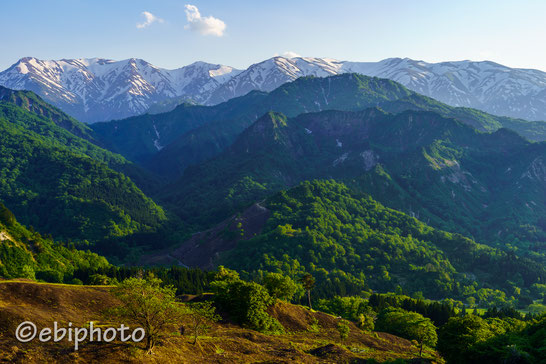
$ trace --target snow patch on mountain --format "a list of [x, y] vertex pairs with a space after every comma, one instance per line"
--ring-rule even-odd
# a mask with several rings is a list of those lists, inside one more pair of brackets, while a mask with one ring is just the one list
[[363, 159], [364, 165], [364, 169], [367, 171], [371, 170], [374, 166], [378, 163], [379, 157], [373, 150], [367, 150], [361, 153], [360, 154], [360, 155]]
[[160, 142], [160, 136], [154, 121], [153, 126], [153, 127], [155, 134], [156, 138], [153, 141], [154, 145], [159, 152], [163, 147]]
[[[303, 76], [323, 77], [345, 73], [358, 73], [369, 76], [391, 79], [402, 84], [412, 90], [454, 106], [471, 107], [495, 114], [532, 120], [546, 120], [546, 73], [538, 70], [510, 68], [493, 62], [486, 61], [480, 62], [466, 61], [430, 63], [403, 58], [391, 58], [376, 62], [352, 62], [323, 58], [309, 58], [303, 57], [291, 58], [276, 57], [253, 65], [217, 88], [207, 100], [207, 104], [216, 104], [245, 94], [253, 90], [270, 91], [286, 83]], [[328, 91], [323, 89], [324, 100], [316, 100], [328, 104]]]
[[340, 156], [340, 157], [333, 161], [332, 165], [335, 167], [336, 166], [339, 164], [344, 162], [348, 157], [349, 153], [345, 153]]
[[[196, 62], [184, 67], [173, 70], [162, 69], [140, 59], [117, 61], [99, 58], [45, 61], [27, 56], [0, 74], [0, 85], [14, 89], [27, 89], [37, 93], [49, 102], [82, 121], [90, 122], [120, 118], [145, 113], [152, 104], [170, 99], [178, 98], [206, 105], [214, 105], [256, 90], [269, 92], [286, 83], [303, 76], [325, 77], [345, 73], [358, 73], [370, 76], [392, 79], [417, 92], [454, 106], [471, 107], [495, 114], [534, 120], [546, 120], [546, 73], [538, 70], [510, 68], [490, 61], [477, 62], [467, 61], [432, 63], [404, 58], [391, 58], [376, 62], [350, 62], [326, 58], [296, 57], [292, 58], [276, 57], [252, 65], [245, 70], [240, 70], [224, 65]], [[329, 91], [325, 86], [321, 91], [322, 97], [315, 100], [318, 110], [328, 109]]]
[[145, 113], [152, 104], [174, 97], [184, 97], [200, 103], [204, 102], [211, 92], [240, 72], [232, 67], [199, 62], [174, 70], [168, 70], [157, 67], [143, 60], [134, 58], [121, 61], [115, 61], [101, 58], [46, 61], [28, 57], [20, 60], [10, 68], [0, 73], [0, 85], [14, 89], [27, 89], [35, 92], [49, 102], [82, 121], [91, 122], [121, 118]]

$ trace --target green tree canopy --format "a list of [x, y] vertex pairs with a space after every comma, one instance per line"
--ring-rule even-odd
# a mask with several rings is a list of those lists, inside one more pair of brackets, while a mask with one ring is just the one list
[[436, 328], [430, 319], [423, 317], [420, 313], [410, 312], [396, 308], [389, 308], [380, 312], [377, 318], [375, 329], [378, 331], [384, 331], [412, 340], [416, 340], [420, 345], [420, 356], [422, 353], [423, 345], [434, 347], [437, 342]]
[[446, 358], [451, 363], [466, 363], [465, 353], [474, 345], [477, 343], [483, 342], [495, 336], [496, 333], [500, 333], [502, 330], [492, 325], [487, 321], [478, 316], [472, 315], [466, 315], [462, 317], [451, 317], [448, 322], [440, 328], [438, 335], [438, 349]]
[[143, 328], [146, 333], [146, 349], [148, 353], [151, 353], [155, 345], [160, 338], [168, 334], [170, 328], [174, 325], [178, 325], [187, 310], [182, 304], [176, 301], [175, 294], [176, 289], [171, 286], [161, 287], [161, 280], [153, 277], [147, 277], [146, 279], [140, 278], [128, 278], [117, 285], [111, 292], [120, 300], [121, 305], [115, 308], [110, 312], [112, 316], [121, 319], [128, 320]]
[[265, 332], [278, 332], [283, 331], [282, 325], [265, 311], [275, 303], [275, 299], [269, 294], [267, 289], [263, 286], [255, 282], [247, 282], [239, 279], [237, 274], [227, 269], [221, 267], [217, 276], [218, 280], [212, 282], [211, 286], [215, 294], [215, 301], [224, 309], [239, 323], [252, 329]]
[[296, 293], [301, 287], [289, 277], [279, 273], [267, 273], [264, 278], [263, 283], [264, 286], [272, 297], [283, 300], [290, 301]]

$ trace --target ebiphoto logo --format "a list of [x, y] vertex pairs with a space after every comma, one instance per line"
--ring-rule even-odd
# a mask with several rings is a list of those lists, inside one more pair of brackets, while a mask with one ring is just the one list
[[37, 337], [40, 342], [47, 342], [51, 341], [58, 342], [62, 340], [66, 340], [70, 342], [74, 342], [74, 350], [77, 351], [79, 347], [79, 344], [87, 340], [90, 342], [111, 342], [118, 339], [124, 342], [128, 341], [139, 342], [143, 340], [145, 336], [145, 330], [139, 326], [131, 331], [130, 327], [121, 324], [119, 328], [111, 327], [106, 328], [94, 327], [92, 320], [89, 324], [89, 327], [73, 327], [73, 323], [69, 322], [67, 327], [60, 327], [56, 320], [53, 324], [53, 328], [46, 327], [39, 330], [33, 322], [26, 321], [19, 324], [15, 332], [15, 335], [18, 341], [24, 343], [32, 341]]

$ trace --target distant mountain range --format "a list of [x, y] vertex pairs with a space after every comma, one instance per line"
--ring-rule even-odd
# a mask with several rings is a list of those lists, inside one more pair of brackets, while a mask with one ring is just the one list
[[391, 58], [376, 62], [352, 62], [323, 58], [293, 58], [275, 57], [253, 65], [242, 71], [228, 66], [199, 62], [174, 70], [166, 70], [139, 59], [116, 61], [95, 58], [74, 60], [44, 61], [29, 57], [22, 59], [0, 74], [0, 85], [14, 89], [26, 89], [34, 91], [46, 100], [81, 121], [92, 122], [123, 118], [144, 113], [149, 110], [153, 112], [169, 111], [182, 102], [190, 102], [208, 105], [214, 105], [248, 93], [253, 90], [269, 92], [288, 82], [303, 76], [313, 76], [324, 77], [344, 73], [356, 73], [390, 79], [400, 83], [412, 90], [451, 105], [476, 108], [493, 114], [535, 120], [546, 120], [546, 73], [538, 70], [510, 68], [490, 61], [476, 62], [466, 61], [431, 63], [403, 58]]
[[172, 179], [180, 176], [188, 166], [195, 165], [217, 155], [234, 142], [236, 137], [267, 111], [276, 111], [292, 117], [305, 113], [318, 112], [330, 109], [350, 111], [358, 111], [371, 107], [379, 107], [387, 112], [397, 113], [407, 110], [421, 110], [432, 111], [446, 117], [454, 118], [483, 132], [490, 132], [504, 127], [515, 131], [531, 141], [546, 141], [546, 122], [534, 122], [491, 115], [474, 109], [452, 107], [425, 96], [418, 94], [391, 80], [346, 73], [325, 78], [315, 77], [302, 77], [293, 82], [287, 83], [270, 92], [255, 91], [214, 106], [204, 106], [184, 104], [169, 112], [155, 115], [147, 114], [115, 121], [90, 124], [94, 136], [103, 146], [160, 175]]
[[95, 58], [52, 61], [44, 61], [29, 57], [22, 59], [0, 74], [0, 84], [11, 89], [24, 89], [33, 91], [49, 102], [81, 121], [91, 122], [123, 118], [144, 113], [150, 106], [165, 100], [177, 97], [187, 98], [199, 103], [206, 102], [211, 91], [240, 72], [230, 67], [199, 62], [174, 70], [165, 70], [139, 59], [130, 59], [116, 62], [111, 60]]
[[[193, 228], [205, 228], [278, 191], [306, 180], [332, 178], [348, 184], [352, 189], [370, 194], [381, 203], [419, 218], [435, 227], [464, 234], [485, 242], [503, 244], [509, 241], [529, 251], [541, 251], [546, 230], [545, 214], [546, 148], [546, 122], [534, 122], [491, 115], [471, 108], [455, 108], [414, 92], [395, 81], [352, 73], [326, 77], [301, 77], [270, 92], [254, 91], [214, 106], [203, 106], [186, 103], [167, 113], [138, 116], [122, 120], [85, 125], [69, 117], [30, 91], [14, 91], [0, 87], [0, 144], [4, 148], [0, 156], [6, 178], [0, 178], [0, 198], [24, 223], [65, 238], [100, 240], [105, 236], [121, 236], [161, 229], [171, 215]], [[99, 217], [79, 228], [77, 223], [85, 217], [73, 212], [86, 210]], [[168, 215], [142, 192], [148, 193], [166, 209]]]

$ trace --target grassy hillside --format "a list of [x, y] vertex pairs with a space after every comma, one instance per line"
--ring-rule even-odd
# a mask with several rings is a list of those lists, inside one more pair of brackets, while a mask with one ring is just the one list
[[[374, 333], [364, 332], [351, 323], [349, 337], [341, 342], [336, 328], [338, 320], [334, 317], [320, 312], [313, 312], [298, 306], [282, 303], [275, 305], [269, 312], [286, 328], [286, 334], [268, 335], [240, 327], [225, 319], [214, 326], [209, 334], [200, 338], [198, 345], [191, 345], [191, 337], [175, 335], [169, 337], [155, 350], [153, 355], [147, 355], [139, 348], [144, 345], [129, 342], [95, 343], [83, 342], [77, 352], [72, 351], [73, 343], [62, 340], [58, 343], [42, 343], [35, 341], [20, 344], [12, 334], [20, 322], [30, 320], [40, 328], [51, 327], [53, 320], [65, 324], [72, 322], [74, 327], [84, 327], [90, 320], [101, 326], [119, 327], [120, 322], [112, 322], [103, 311], [120, 303], [109, 293], [110, 287], [57, 285], [15, 281], [0, 281], [0, 360], [30, 363], [80, 361], [90, 362], [99, 360], [103, 362], [156, 363], [267, 362], [332, 363], [349, 363], [371, 359], [381, 362], [403, 359], [409, 360], [418, 357], [418, 348], [408, 340], [385, 333]], [[425, 354], [435, 362], [443, 362], [435, 352], [427, 350]], [[29, 311], [24, 307], [33, 307]], [[189, 325], [189, 321], [182, 324]]]

